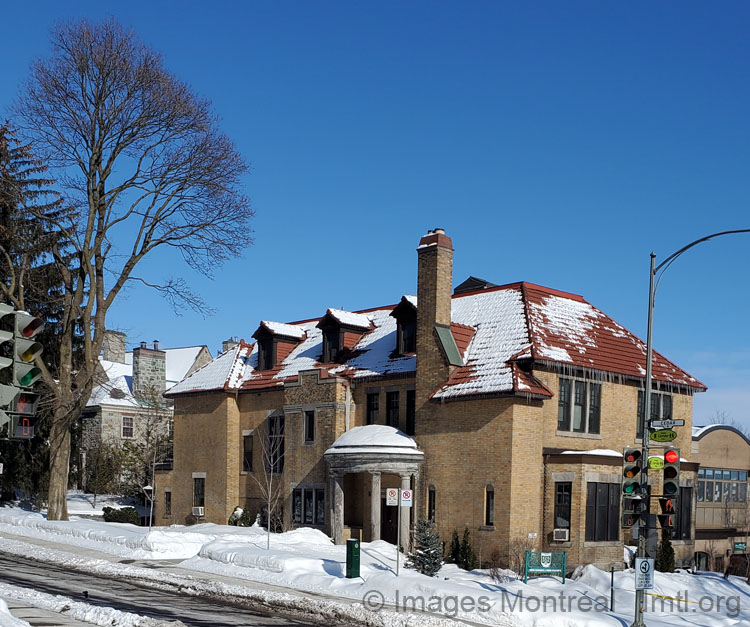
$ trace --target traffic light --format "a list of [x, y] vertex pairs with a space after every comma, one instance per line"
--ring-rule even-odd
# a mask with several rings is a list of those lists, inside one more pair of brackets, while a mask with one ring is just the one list
[[35, 338], [45, 326], [42, 320], [22, 311], [17, 311], [10, 305], [0, 304], [0, 437], [8, 437], [12, 439], [26, 439], [34, 436], [37, 422], [36, 413], [39, 396], [30, 389], [41, 376], [41, 371], [33, 362], [42, 353], [43, 347]]
[[659, 497], [660, 512], [658, 518], [661, 528], [671, 533], [675, 529], [676, 507], [676, 499], [667, 497]]
[[641, 517], [647, 511], [646, 503], [643, 498], [639, 496], [633, 497], [623, 496], [623, 504], [622, 527], [625, 528], [630, 528], [640, 521]]
[[679, 449], [669, 447], [665, 449], [664, 454], [663, 481], [663, 487], [662, 492], [665, 497], [673, 498], [677, 498], [679, 494], [679, 481], [680, 459], [680, 453]]
[[641, 449], [637, 448], [625, 448], [623, 455], [622, 491], [623, 497], [634, 496], [640, 495], [641, 491], [641, 474], [643, 462]]
[[14, 362], [14, 376], [13, 384], [24, 389], [30, 387], [41, 377], [41, 370], [33, 364], [35, 358], [43, 352], [42, 344], [32, 339], [43, 329], [44, 324], [42, 320], [22, 311], [16, 311], [15, 314], [13, 334], [14, 340], [13, 354]]
[[21, 391], [15, 400], [11, 422], [11, 426], [10, 437], [14, 439], [29, 439], [35, 436], [38, 419], [36, 415], [37, 405], [39, 401], [39, 395], [33, 392]]

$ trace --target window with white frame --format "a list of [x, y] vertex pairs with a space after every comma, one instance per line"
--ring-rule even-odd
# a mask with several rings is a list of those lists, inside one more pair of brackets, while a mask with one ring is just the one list
[[134, 438], [134, 416], [123, 415], [122, 418], [122, 427], [121, 432], [122, 438]]
[[599, 434], [601, 421], [601, 384], [584, 380], [564, 378], [559, 378], [558, 408], [558, 431], [581, 433]]

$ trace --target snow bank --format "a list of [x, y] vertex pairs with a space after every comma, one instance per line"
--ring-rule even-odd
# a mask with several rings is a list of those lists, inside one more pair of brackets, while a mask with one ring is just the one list
[[30, 627], [29, 623], [15, 617], [11, 614], [5, 601], [0, 597], [0, 627]]
[[[121, 611], [112, 608], [96, 606], [81, 602], [74, 601], [69, 598], [57, 595], [53, 595], [7, 584], [0, 582], [0, 596], [13, 599], [31, 606], [63, 614], [72, 618], [104, 627], [116, 626], [121, 627], [185, 627], [183, 623], [176, 621], [161, 621], [135, 614]], [[0, 614], [0, 625], [10, 625], [25, 626], [29, 623], [15, 619], [16, 623], [3, 623], [2, 611]]]
[[[149, 533], [145, 528], [86, 520], [63, 522], [46, 521], [41, 515], [6, 508], [0, 510], [0, 530], [57, 542], [92, 547], [134, 559], [149, 559], [176, 556], [183, 560], [178, 567], [189, 572], [212, 573], [212, 581], [100, 560], [66, 553], [63, 559], [44, 547], [31, 548], [35, 559], [62, 559], [71, 565], [101, 573], [169, 583], [198, 590], [240, 595], [310, 611], [327, 598], [331, 616], [347, 616], [370, 625], [414, 625], [414, 607], [424, 603], [427, 626], [444, 617], [480, 624], [547, 627], [621, 625], [632, 623], [634, 600], [634, 576], [632, 570], [615, 573], [615, 610], [609, 610], [610, 574], [590, 565], [580, 568], [575, 580], [569, 579], [563, 584], [557, 577], [535, 577], [525, 584], [508, 571], [503, 571], [497, 581], [483, 570], [465, 571], [447, 564], [434, 579], [403, 568], [396, 577], [396, 547], [383, 541], [361, 543], [361, 578], [345, 578], [345, 546], [335, 545], [319, 529], [303, 528], [271, 536], [271, 550], [266, 550], [267, 533], [259, 527], [242, 528], [207, 523], [188, 527], [160, 527]], [[690, 618], [704, 627], [750, 624], [750, 586], [740, 579], [705, 573], [696, 575], [680, 572], [672, 574], [656, 573], [656, 588], [649, 592], [648, 627], [665, 627]], [[292, 596], [273, 596], [268, 588], [281, 587], [289, 590]], [[17, 542], [0, 539], [0, 549], [8, 553]], [[247, 582], [243, 586], [220, 583], [222, 576]], [[689, 599], [683, 612], [673, 599]], [[716, 605], [719, 597], [724, 599], [722, 606]], [[345, 607], [347, 614], [335, 614]]]

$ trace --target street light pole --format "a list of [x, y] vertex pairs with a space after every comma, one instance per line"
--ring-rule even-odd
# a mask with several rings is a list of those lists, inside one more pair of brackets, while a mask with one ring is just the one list
[[[654, 303], [656, 290], [663, 274], [675, 259], [694, 246], [703, 242], [719, 236], [742, 233], [750, 233], [750, 229], [741, 229], [715, 233], [691, 242], [668, 257], [656, 267], [655, 262], [656, 255], [652, 252], [650, 256], [649, 289], [647, 329], [646, 362], [645, 386], [644, 395], [644, 412], [641, 421], [642, 445], [642, 489], [646, 490], [645, 499], [646, 503], [645, 518], [639, 526], [637, 557], [646, 558], [646, 546], [650, 516], [650, 496], [648, 490], [648, 470], [649, 428], [651, 409], [652, 385], [653, 345], [652, 343]], [[636, 590], [635, 601], [635, 617], [631, 627], [645, 627], [643, 616], [645, 601], [645, 590]], [[661, 270], [661, 276], [656, 277]]]

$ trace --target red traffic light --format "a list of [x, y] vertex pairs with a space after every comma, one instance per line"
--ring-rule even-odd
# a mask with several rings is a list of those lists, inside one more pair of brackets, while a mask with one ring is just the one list
[[679, 461], [679, 453], [675, 450], [666, 450], [664, 457], [666, 462], [671, 464], [675, 463]]

